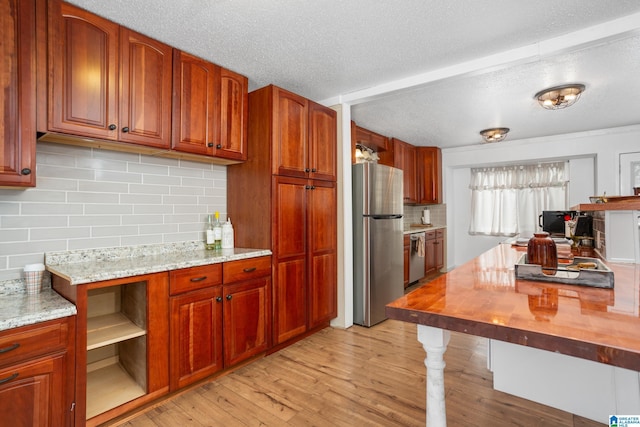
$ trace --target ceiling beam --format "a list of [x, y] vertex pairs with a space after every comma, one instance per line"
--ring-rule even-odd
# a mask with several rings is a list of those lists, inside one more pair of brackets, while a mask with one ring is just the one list
[[538, 61], [544, 58], [632, 36], [640, 32], [640, 12], [620, 18], [539, 42], [476, 59], [460, 63], [360, 90], [340, 95], [320, 101], [321, 104], [330, 106], [339, 104], [356, 105], [384, 97], [391, 94], [415, 89], [433, 83], [449, 79], [488, 73], [516, 65]]

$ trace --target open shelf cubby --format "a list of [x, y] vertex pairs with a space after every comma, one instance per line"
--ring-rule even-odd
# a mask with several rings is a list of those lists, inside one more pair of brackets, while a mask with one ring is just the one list
[[87, 420], [95, 416], [146, 394], [147, 390], [147, 282], [135, 282], [88, 290], [87, 299]]

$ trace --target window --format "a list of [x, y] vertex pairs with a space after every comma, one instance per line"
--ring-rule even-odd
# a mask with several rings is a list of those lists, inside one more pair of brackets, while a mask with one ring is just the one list
[[566, 194], [568, 170], [567, 161], [542, 164], [479, 168], [471, 169], [471, 220], [469, 234], [476, 235], [511, 236], [518, 234], [532, 233], [538, 229], [538, 216], [545, 210], [564, 210], [566, 205]]

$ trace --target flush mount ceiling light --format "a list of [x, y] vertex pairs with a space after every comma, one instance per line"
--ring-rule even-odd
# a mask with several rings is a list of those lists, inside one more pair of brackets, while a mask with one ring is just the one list
[[567, 84], [564, 85], [548, 88], [537, 93], [534, 97], [543, 108], [551, 110], [562, 109], [566, 108], [577, 102], [581, 94], [585, 89], [585, 85], [581, 84]]
[[495, 128], [485, 129], [479, 132], [482, 136], [484, 142], [488, 143], [499, 142], [505, 139], [506, 135], [511, 129], [503, 127]]

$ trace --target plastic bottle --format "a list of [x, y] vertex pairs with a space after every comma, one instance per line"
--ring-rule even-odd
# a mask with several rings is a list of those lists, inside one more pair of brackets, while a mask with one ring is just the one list
[[226, 222], [222, 224], [222, 249], [230, 249], [234, 247], [234, 230], [229, 217]]
[[211, 250], [215, 249], [214, 230], [213, 223], [213, 219], [212, 215], [207, 215], [207, 223], [205, 229], [205, 247], [207, 250]]
[[221, 249], [222, 232], [222, 228], [219, 219], [219, 213], [217, 210], [215, 213], [215, 221], [213, 224], [214, 247], [215, 251]]

